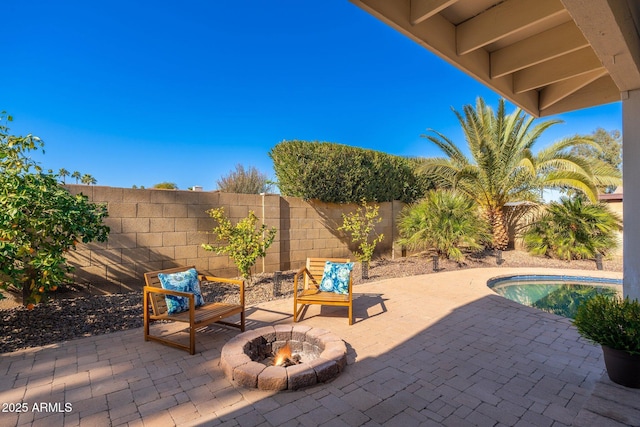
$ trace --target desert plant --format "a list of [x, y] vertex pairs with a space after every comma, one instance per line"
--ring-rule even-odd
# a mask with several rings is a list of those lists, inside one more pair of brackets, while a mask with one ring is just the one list
[[524, 244], [528, 251], [535, 255], [545, 255], [556, 258], [568, 260], [575, 259], [592, 259], [598, 254], [605, 255], [617, 246], [616, 231], [621, 229], [622, 220], [603, 203], [589, 203], [582, 197], [569, 198], [564, 196], [559, 202], [552, 202], [538, 220], [533, 222], [527, 229], [523, 236]]
[[467, 157], [457, 145], [439, 132], [431, 130], [434, 135], [422, 135], [443, 150], [446, 157], [424, 159], [423, 171], [436, 180], [440, 185], [457, 189], [476, 201], [483, 211], [491, 226], [493, 235], [492, 246], [498, 249], [506, 249], [509, 239], [504, 211], [507, 202], [539, 201], [541, 190], [547, 188], [571, 189], [583, 193], [593, 201], [597, 200], [597, 186], [620, 185], [621, 181], [619, 170], [608, 164], [572, 154], [570, 150], [581, 145], [587, 145], [597, 151], [601, 151], [599, 144], [589, 137], [575, 136], [561, 140], [534, 154], [533, 148], [543, 132], [561, 121], [551, 120], [534, 125], [534, 118], [527, 115], [519, 108], [510, 114], [506, 113], [505, 100], [500, 100], [497, 113], [487, 106], [482, 98], [478, 98], [475, 108], [471, 105], [464, 106], [464, 115], [454, 110], [462, 129], [472, 158]]
[[398, 223], [400, 238], [397, 242], [412, 250], [418, 250], [433, 249], [440, 256], [460, 261], [464, 258], [463, 249], [474, 251], [483, 249], [483, 244], [489, 237], [487, 224], [480, 216], [477, 205], [471, 199], [460, 193], [446, 190], [435, 190], [429, 192], [424, 200], [414, 204], [406, 206], [401, 213]]
[[348, 214], [342, 214], [343, 224], [337, 229], [346, 232], [350, 234], [352, 244], [358, 248], [354, 253], [356, 257], [362, 264], [362, 279], [368, 279], [368, 268], [376, 247], [384, 238], [384, 234], [377, 234], [374, 226], [383, 220], [379, 216], [379, 205], [371, 205], [363, 201], [360, 207]]
[[11, 286], [22, 291], [23, 303], [28, 307], [41, 301], [49, 291], [56, 290], [59, 285], [68, 281], [67, 276], [73, 269], [64, 256], [80, 242], [106, 241], [109, 229], [102, 221], [107, 215], [107, 206], [92, 204], [83, 194], [73, 195], [58, 183], [58, 175], [43, 172], [40, 166], [29, 158], [28, 152], [44, 148], [44, 143], [34, 135], [20, 136], [10, 135], [7, 123], [13, 119], [4, 112], [0, 114], [0, 219], [0, 289], [6, 289]]
[[206, 211], [217, 223], [212, 232], [221, 244], [217, 246], [206, 244], [201, 245], [205, 250], [214, 251], [218, 254], [226, 254], [233, 260], [243, 278], [247, 280], [251, 280], [251, 269], [255, 264], [258, 258], [266, 256], [266, 251], [273, 242], [277, 231], [275, 227], [269, 228], [264, 224], [257, 228], [256, 227], [258, 219], [254, 212], [250, 210], [247, 217], [242, 219], [234, 226], [224, 213], [224, 208], [219, 208]]
[[257, 168], [253, 167], [245, 169], [243, 165], [237, 163], [235, 170], [231, 171], [225, 176], [221, 177], [217, 182], [218, 190], [229, 193], [252, 194], [268, 193], [271, 189], [272, 185], [268, 179], [267, 175], [262, 173]]
[[579, 306], [573, 323], [581, 335], [591, 342], [618, 350], [621, 350], [633, 355], [640, 355], [640, 302], [626, 298], [597, 295]]

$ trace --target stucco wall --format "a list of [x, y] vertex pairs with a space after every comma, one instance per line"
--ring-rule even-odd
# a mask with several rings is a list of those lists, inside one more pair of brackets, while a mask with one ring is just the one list
[[[258, 260], [253, 272], [297, 269], [303, 265], [307, 257], [350, 257], [349, 238], [335, 229], [342, 223], [342, 214], [355, 210], [357, 205], [330, 204], [274, 195], [250, 195], [212, 192], [148, 189], [132, 189], [79, 185], [66, 185], [74, 195], [81, 192], [94, 202], [107, 204], [109, 215], [105, 222], [111, 229], [108, 242], [79, 245], [76, 251], [70, 251], [69, 259], [76, 268], [74, 280], [77, 284], [94, 288], [98, 291], [117, 292], [141, 289], [144, 272], [180, 265], [194, 265], [200, 270], [224, 277], [238, 276], [237, 268], [228, 257], [202, 249], [202, 243], [215, 243], [214, 237], [207, 233], [213, 229], [215, 222], [207, 213], [209, 209], [223, 207], [233, 223], [247, 216], [250, 209], [269, 226], [277, 227], [278, 233], [264, 260]], [[379, 246], [379, 253], [390, 253], [395, 235], [393, 220], [402, 207], [400, 202], [380, 204], [380, 215], [383, 220], [377, 227], [378, 233], [384, 233], [385, 239]]]

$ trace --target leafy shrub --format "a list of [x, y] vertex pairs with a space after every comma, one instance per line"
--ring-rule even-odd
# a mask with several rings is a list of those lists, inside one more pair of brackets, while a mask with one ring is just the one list
[[616, 233], [621, 227], [621, 219], [608, 208], [605, 204], [585, 202], [582, 197], [569, 198], [564, 197], [558, 202], [552, 202], [538, 220], [532, 223], [524, 233], [524, 244], [528, 251], [535, 255], [545, 255], [556, 258], [568, 260], [575, 259], [593, 259], [598, 253], [604, 255], [617, 246]]
[[440, 256], [460, 261], [464, 257], [462, 249], [475, 251], [483, 249], [483, 243], [489, 240], [488, 226], [486, 222], [481, 219], [478, 208], [473, 201], [460, 193], [444, 190], [435, 190], [428, 193], [425, 199], [417, 203], [405, 207], [401, 213], [398, 225], [400, 236], [398, 243], [412, 250], [433, 249]]
[[417, 161], [376, 151], [325, 142], [311, 142], [294, 140], [280, 142], [270, 150], [269, 155], [273, 161], [275, 171], [281, 193], [285, 195], [336, 203], [358, 203], [363, 200], [381, 202], [397, 200], [409, 203], [419, 199], [431, 185], [427, 179], [416, 172]]
[[229, 193], [254, 194], [266, 193], [270, 191], [272, 186], [266, 175], [260, 172], [257, 168], [253, 167], [246, 169], [241, 164], [237, 164], [234, 171], [230, 171], [227, 175], [220, 178], [217, 182], [218, 190]]
[[358, 249], [353, 252], [362, 264], [362, 279], [369, 279], [368, 273], [369, 263], [373, 256], [377, 244], [384, 239], [384, 234], [378, 234], [375, 230], [375, 224], [379, 223], [383, 220], [378, 216], [379, 212], [379, 205], [370, 205], [363, 201], [361, 206], [354, 211], [347, 214], [342, 214], [343, 220], [343, 224], [337, 229], [346, 232], [350, 234], [353, 245], [357, 245]]
[[256, 262], [258, 258], [266, 256], [266, 251], [273, 242], [276, 234], [275, 226], [270, 229], [264, 224], [256, 229], [258, 219], [253, 211], [249, 211], [249, 215], [241, 220], [234, 226], [226, 216], [223, 208], [216, 208], [206, 212], [219, 224], [213, 229], [213, 233], [222, 244], [219, 246], [214, 246], [207, 244], [201, 245], [205, 250], [214, 251], [218, 254], [226, 254], [234, 261], [243, 278], [249, 280], [251, 277], [251, 269]]
[[579, 333], [589, 341], [615, 349], [626, 351], [631, 354], [640, 354], [640, 302], [628, 298], [623, 299], [619, 297], [609, 297], [602, 295], [597, 295], [578, 307], [577, 313], [573, 322]]
[[29, 308], [44, 299], [49, 291], [54, 291], [62, 284], [68, 281], [67, 274], [73, 270], [73, 266], [69, 265], [65, 255], [80, 242], [87, 243], [94, 241], [106, 242], [110, 228], [102, 223], [108, 214], [106, 206], [93, 204], [83, 194], [73, 195], [59, 184], [59, 176], [42, 170], [40, 166], [29, 158], [28, 152], [43, 148], [44, 143], [33, 135], [21, 136], [10, 135], [6, 123], [13, 119], [2, 112], [0, 116], [0, 210], [0, 289], [7, 289], [10, 285], [22, 291], [23, 303]]
[[175, 183], [169, 182], [162, 182], [160, 183], [154, 184], [153, 188], [156, 189], [178, 189], [178, 187]]

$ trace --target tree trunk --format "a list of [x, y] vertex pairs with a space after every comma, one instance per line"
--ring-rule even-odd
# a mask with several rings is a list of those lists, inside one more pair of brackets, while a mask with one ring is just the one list
[[502, 208], [491, 208], [488, 212], [489, 220], [492, 230], [492, 243], [493, 249], [502, 250], [506, 250], [509, 242], [509, 237], [504, 214]]

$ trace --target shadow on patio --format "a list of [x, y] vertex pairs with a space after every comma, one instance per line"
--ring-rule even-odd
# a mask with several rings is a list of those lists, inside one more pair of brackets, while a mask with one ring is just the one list
[[[70, 402], [74, 409], [68, 413], [38, 413], [8, 414], [0, 419], [0, 426], [32, 423], [76, 424], [80, 421], [100, 425], [245, 425], [420, 425], [604, 425], [640, 425], [640, 391], [627, 389], [611, 384], [604, 374], [600, 349], [583, 341], [568, 320], [525, 307], [492, 294], [477, 284], [485, 280], [480, 271], [472, 273], [432, 275], [382, 281], [356, 287], [359, 297], [354, 304], [356, 323], [349, 327], [345, 308], [311, 308], [301, 324], [328, 329], [342, 337], [349, 345], [348, 366], [336, 380], [299, 391], [278, 393], [238, 388], [227, 381], [219, 367], [220, 349], [236, 332], [211, 327], [198, 335], [198, 354], [190, 357], [186, 352], [143, 341], [141, 329], [62, 343], [45, 348], [5, 354], [0, 361], [0, 370], [8, 381], [2, 381], [0, 395], [2, 402]], [[249, 329], [275, 323], [291, 324], [292, 300], [273, 301], [249, 308]], [[614, 407], [600, 399], [617, 396]]]

